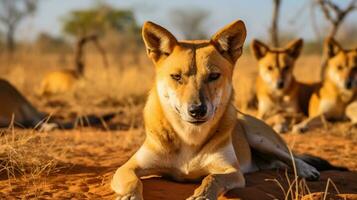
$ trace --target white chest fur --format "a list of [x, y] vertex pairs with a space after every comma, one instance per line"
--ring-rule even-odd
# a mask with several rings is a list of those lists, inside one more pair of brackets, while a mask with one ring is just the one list
[[170, 154], [155, 152], [151, 150], [145, 146], [142, 146], [136, 154], [136, 158], [140, 167], [151, 169], [149, 168], [161, 169], [161, 173], [170, 175], [178, 179], [195, 179], [208, 174], [209, 173], [216, 173], [208, 166], [213, 165], [220, 169], [234, 165], [238, 162], [232, 145], [232, 143], [221, 148], [216, 151], [210, 152], [197, 152], [197, 149], [195, 147], [187, 146], [183, 146], [178, 153]]

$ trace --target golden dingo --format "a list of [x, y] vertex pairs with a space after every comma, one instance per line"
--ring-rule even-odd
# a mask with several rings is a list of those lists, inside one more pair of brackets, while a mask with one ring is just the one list
[[302, 83], [297, 81], [293, 75], [293, 71], [295, 67], [295, 63], [300, 54], [303, 44], [303, 39], [298, 39], [291, 42], [284, 48], [270, 48], [265, 44], [257, 40], [253, 40], [251, 44], [251, 48], [254, 55], [258, 61], [259, 73], [256, 82], [256, 92], [258, 103], [258, 118], [266, 121], [270, 125], [279, 133], [288, 132], [290, 123], [287, 116], [292, 115], [299, 116], [307, 115], [307, 108], [309, 99], [317, 85], [312, 83]]
[[[319, 172], [314, 167], [297, 157], [292, 160], [287, 146], [277, 133], [263, 122], [255, 118], [236, 111], [233, 105], [232, 96], [232, 75], [234, 66], [237, 60], [241, 56], [246, 34], [245, 24], [239, 20], [228, 25], [216, 33], [210, 40], [198, 41], [179, 41], [168, 31], [162, 27], [151, 22], [146, 22], [143, 27], [142, 34], [147, 49], [147, 53], [155, 65], [156, 75], [154, 86], [151, 91], [144, 110], [144, 116], [146, 136], [144, 143], [136, 153], [122, 166], [116, 171], [111, 184], [112, 189], [116, 192], [120, 200], [143, 199], [142, 193], [143, 187], [139, 177], [151, 175], [168, 176], [179, 181], [196, 180], [203, 179], [202, 183], [188, 200], [209, 199], [215, 199], [221, 194], [233, 188], [245, 186], [244, 173], [265, 169], [291, 166], [293, 161], [296, 163], [297, 172], [300, 177], [311, 179], [319, 179]], [[255, 152], [259, 154], [264, 156], [256, 156]]]
[[348, 116], [354, 124], [357, 120], [357, 111], [356, 106], [357, 102], [357, 49], [345, 50], [333, 39], [327, 39], [325, 42], [325, 50], [328, 57], [327, 64], [323, 74], [323, 80], [321, 85], [313, 94], [309, 102], [309, 118], [294, 127], [294, 132], [304, 132], [313, 127], [321, 126], [324, 118], [328, 120], [342, 120]]

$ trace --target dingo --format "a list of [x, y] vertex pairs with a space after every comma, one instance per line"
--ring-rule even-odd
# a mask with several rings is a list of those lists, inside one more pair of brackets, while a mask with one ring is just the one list
[[101, 46], [98, 41], [98, 36], [94, 34], [90, 35], [84, 36], [79, 39], [77, 43], [75, 54], [75, 62], [76, 68], [75, 70], [71, 69], [67, 69], [55, 71], [48, 74], [44, 77], [41, 83], [40, 88], [38, 92], [40, 96], [47, 95], [53, 95], [67, 92], [73, 89], [76, 84], [78, 80], [84, 77], [85, 64], [84, 59], [84, 45], [92, 40], [101, 55], [103, 59], [104, 66], [107, 68], [108, 66], [108, 62], [105, 51]]
[[304, 132], [313, 127], [317, 126], [321, 126], [323, 118], [330, 120], [343, 120], [346, 116], [349, 118], [355, 123], [357, 114], [356, 104], [357, 96], [357, 49], [349, 50], [344, 49], [333, 39], [327, 39], [325, 42], [325, 50], [328, 57], [327, 65], [323, 73], [323, 79], [321, 87], [316, 90], [309, 101], [309, 117], [310, 118], [293, 127], [295, 132]]
[[[263, 168], [286, 167], [292, 165], [292, 160], [288, 148], [282, 139], [265, 123], [255, 118], [236, 111], [233, 105], [232, 96], [232, 76], [234, 65], [242, 53], [243, 46], [246, 36], [245, 24], [240, 19], [223, 28], [208, 41], [179, 41], [168, 31], [162, 27], [151, 22], [145, 22], [142, 32], [148, 55], [152, 60], [155, 66], [156, 72], [155, 84], [149, 95], [144, 111], [146, 138], [143, 145], [126, 163], [117, 170], [111, 183], [112, 189], [117, 193], [120, 200], [143, 199], [140, 177], [152, 175], [168, 176], [180, 181], [195, 180], [203, 179], [202, 184], [189, 199], [215, 199], [221, 194], [233, 188], [245, 186], [244, 173], [255, 171]], [[308, 164], [300, 158], [294, 157], [299, 177], [311, 179], [319, 179], [319, 173], [316, 168]], [[264, 156], [253, 156], [259, 154]]]
[[[70, 129], [75, 127], [75, 123], [71, 122], [65, 123], [61, 123], [55, 120], [50, 118], [47, 121], [48, 115], [40, 112], [15, 88], [6, 80], [0, 79], [0, 127], [8, 127], [12, 122], [15, 126], [23, 128], [38, 128], [47, 131], [56, 128]], [[114, 117], [114, 113], [105, 115], [100, 118], [93, 115], [83, 117], [83, 125], [86, 126], [100, 124], [102, 120], [107, 121]]]
[[256, 81], [256, 91], [258, 102], [258, 118], [265, 120], [279, 133], [283, 133], [289, 131], [289, 125], [287, 114], [307, 114], [308, 101], [316, 85], [301, 83], [294, 78], [293, 73], [295, 62], [299, 56], [303, 45], [303, 41], [301, 38], [290, 43], [284, 48], [270, 48], [263, 43], [257, 40], [253, 40], [251, 47], [252, 51], [258, 62], [259, 70], [259, 74]]

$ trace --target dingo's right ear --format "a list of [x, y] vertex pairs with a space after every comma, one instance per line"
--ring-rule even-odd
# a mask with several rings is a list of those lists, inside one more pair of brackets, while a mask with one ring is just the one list
[[262, 42], [258, 40], [254, 39], [251, 44], [251, 49], [253, 53], [257, 60], [259, 60], [265, 56], [269, 50], [269, 47], [265, 44]]
[[337, 41], [332, 38], [327, 38], [325, 41], [325, 48], [324, 46], [327, 55], [329, 58], [333, 57], [338, 53], [343, 50], [341, 46]]
[[244, 22], [240, 20], [237, 20], [227, 25], [212, 36], [211, 41], [214, 44], [218, 51], [232, 63], [233, 63], [234, 65], [238, 58], [242, 55], [244, 42], [246, 38], [247, 33], [246, 28]]
[[169, 31], [162, 27], [156, 24], [149, 21], [148, 21], [144, 23], [142, 30], [142, 35], [144, 42], [146, 46], [148, 56], [154, 60], [155, 62], [157, 61], [164, 56], [167, 56], [172, 53], [174, 47], [177, 43], [177, 40]]
[[286, 51], [292, 58], [297, 59], [299, 56], [302, 50], [303, 44], [303, 39], [299, 38], [301, 39], [297, 39], [289, 43], [286, 48]]

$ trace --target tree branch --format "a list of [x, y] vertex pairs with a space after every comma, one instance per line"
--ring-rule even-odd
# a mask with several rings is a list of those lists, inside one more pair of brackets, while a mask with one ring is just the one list
[[279, 20], [279, 16], [280, 10], [281, 0], [273, 0], [273, 8], [272, 23], [270, 28], [271, 40], [273, 46], [278, 47], [279, 45], [279, 26], [278, 28]]
[[325, 17], [328, 21], [333, 24], [333, 29], [336, 29], [332, 32], [336, 32], [338, 27], [342, 22], [347, 15], [349, 13], [356, 9], [357, 7], [356, 2], [357, 4], [357, 0], [351, 0], [348, 6], [344, 9], [340, 8], [336, 3], [334, 3], [330, 0], [316, 0], [317, 4], [319, 4], [322, 11]]
[[336, 22], [335, 21], [335, 20], [332, 16], [329, 9], [326, 4], [326, 1], [324, 0], [317, 0], [318, 5], [319, 4], [322, 11], [326, 19], [332, 23]]

